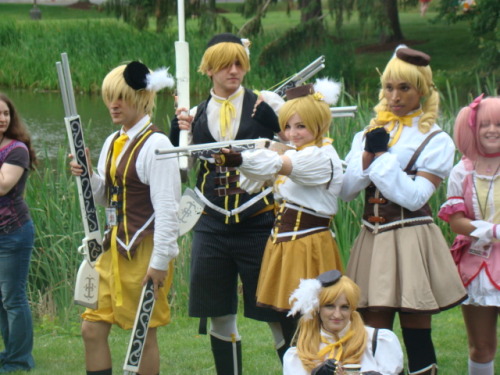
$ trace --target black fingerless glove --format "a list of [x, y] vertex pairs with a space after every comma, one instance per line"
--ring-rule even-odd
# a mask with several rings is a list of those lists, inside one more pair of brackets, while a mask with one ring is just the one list
[[279, 133], [281, 130], [279, 125], [278, 118], [276, 114], [270, 105], [263, 101], [256, 107], [253, 119], [260, 123], [263, 126], [271, 130], [275, 133]]
[[215, 165], [219, 166], [232, 167], [237, 167], [241, 165], [242, 163], [242, 156], [240, 152], [231, 151], [230, 153], [221, 153], [213, 154], [212, 157], [213, 155], [215, 161]]
[[387, 132], [384, 127], [378, 127], [366, 133], [365, 146], [364, 150], [368, 152], [374, 153], [381, 152], [386, 152], [388, 149], [388, 144], [390, 136]]
[[311, 375], [333, 375], [337, 367], [337, 361], [333, 359], [329, 359], [324, 362], [324, 363], [317, 367], [312, 370]]
[[169, 139], [174, 147], [175, 147], [179, 146], [179, 139], [180, 131], [178, 117], [176, 116], [175, 115], [171, 121], [170, 128]]

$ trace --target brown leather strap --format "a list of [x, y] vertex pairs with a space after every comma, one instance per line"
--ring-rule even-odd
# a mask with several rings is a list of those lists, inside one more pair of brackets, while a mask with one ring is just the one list
[[223, 187], [219, 187], [219, 188], [214, 189], [215, 193], [216, 196], [221, 197], [227, 196], [230, 195], [241, 194], [246, 193], [246, 191], [240, 188], [234, 187], [227, 188]]
[[239, 181], [240, 179], [240, 175], [229, 175], [231, 176], [223, 177], [215, 177], [214, 180], [215, 184], [220, 185], [226, 185], [230, 183], [234, 183]]
[[237, 170], [237, 169], [238, 168], [234, 167], [216, 166], [215, 169], [216, 172], [219, 173], [224, 173], [231, 172]]
[[440, 130], [437, 130], [432, 133], [428, 135], [426, 139], [422, 142], [413, 155], [404, 171], [407, 173], [409, 173], [413, 167], [413, 166], [423, 150], [433, 137], [442, 132], [444, 131]]

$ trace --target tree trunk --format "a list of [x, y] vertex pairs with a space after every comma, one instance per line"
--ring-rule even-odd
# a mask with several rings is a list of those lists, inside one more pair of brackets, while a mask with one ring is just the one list
[[299, 0], [299, 8], [301, 11], [301, 22], [303, 23], [308, 21], [312, 19], [317, 19], [321, 17], [322, 13], [321, 0]]
[[385, 5], [390, 27], [390, 34], [386, 38], [386, 42], [396, 42], [403, 41], [404, 39], [399, 20], [398, 7], [397, 0], [384, 0]]

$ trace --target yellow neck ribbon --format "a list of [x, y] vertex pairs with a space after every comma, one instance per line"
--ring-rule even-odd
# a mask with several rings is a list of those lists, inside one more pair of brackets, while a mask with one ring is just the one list
[[317, 353], [320, 358], [327, 356], [327, 359], [334, 359], [338, 361], [342, 361], [343, 349], [343, 344], [353, 337], [354, 332], [352, 329], [347, 332], [345, 336], [333, 343], [329, 342], [327, 338], [321, 335], [321, 343], [328, 344]]
[[[121, 283], [119, 278], [118, 255], [118, 251], [116, 242], [117, 240], [117, 235], [118, 225], [114, 225], [112, 229], [111, 236], [111, 249], [113, 270], [115, 282], [115, 295], [117, 303], [117, 306], [121, 306], [123, 302]], [[116, 161], [123, 149], [125, 144], [129, 138], [127, 134], [123, 133], [114, 141], [112, 157], [110, 171], [111, 180], [114, 181], [115, 179], [117, 165]], [[116, 201], [119, 199], [115, 193], [111, 199]]]
[[243, 90], [239, 90], [238, 92], [224, 100], [218, 99], [214, 97], [213, 98], [216, 102], [221, 103], [220, 116], [220, 127], [221, 137], [224, 138], [226, 137], [226, 134], [231, 132], [231, 120], [236, 117], [236, 109], [233, 104], [232, 101], [243, 93]]
[[409, 115], [402, 116], [400, 117], [389, 111], [384, 111], [378, 112], [377, 116], [376, 121], [381, 124], [386, 124], [390, 122], [390, 125], [386, 129], [389, 133], [393, 130], [397, 122], [398, 127], [394, 136], [389, 143], [388, 146], [391, 147], [396, 144], [400, 137], [403, 127], [406, 126], [411, 127], [413, 118], [418, 116], [422, 114], [422, 110], [418, 110], [413, 113]]

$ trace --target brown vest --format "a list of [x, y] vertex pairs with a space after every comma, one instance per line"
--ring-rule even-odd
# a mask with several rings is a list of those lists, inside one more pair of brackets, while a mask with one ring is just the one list
[[[136, 169], [136, 164], [138, 156], [147, 139], [155, 132], [161, 132], [156, 126], [152, 125], [134, 138], [121, 158], [116, 170], [115, 181], [113, 182], [110, 175], [111, 156], [113, 152], [114, 141], [119, 135], [119, 131], [114, 139], [108, 152], [106, 164], [106, 190], [110, 206], [116, 208], [118, 221], [117, 240], [117, 249], [126, 259], [131, 259], [134, 255], [140, 242], [144, 237], [153, 233], [154, 229], [154, 211], [150, 197], [150, 190], [149, 186], [141, 182]], [[109, 250], [111, 243], [111, 229], [113, 228], [108, 226], [103, 241], [103, 247]], [[115, 201], [110, 201], [115, 191], [119, 198]]]
[[[390, 201], [383, 196], [374, 184], [370, 184], [365, 190], [365, 204], [363, 218], [363, 225], [370, 231], [374, 233], [378, 233], [399, 228], [412, 226], [432, 223], [433, 221], [431, 210], [427, 202], [422, 208], [415, 211], [411, 211], [395, 203]], [[441, 129], [430, 134], [422, 143], [415, 152], [404, 171], [409, 175], [415, 176], [418, 171], [412, 171], [413, 166], [423, 150], [430, 140], [436, 135], [441, 132]]]

